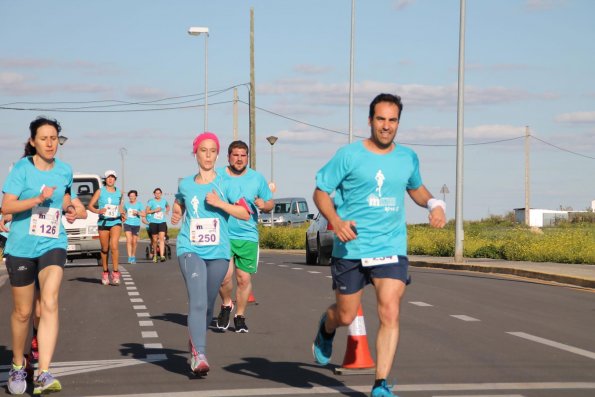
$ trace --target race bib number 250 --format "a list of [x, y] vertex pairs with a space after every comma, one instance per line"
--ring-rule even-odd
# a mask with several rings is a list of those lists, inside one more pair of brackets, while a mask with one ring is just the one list
[[206, 246], [218, 245], [220, 242], [220, 222], [218, 218], [198, 218], [191, 220], [190, 229], [190, 240], [193, 245]]

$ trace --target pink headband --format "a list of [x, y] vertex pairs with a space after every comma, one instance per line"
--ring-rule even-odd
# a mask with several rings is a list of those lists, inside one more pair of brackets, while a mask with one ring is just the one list
[[214, 140], [216, 144], [217, 148], [217, 152], [218, 154], [220, 150], [220, 146], [218, 138], [214, 133], [210, 132], [204, 132], [196, 136], [193, 142], [193, 154], [197, 154], [196, 153], [201, 142], [208, 139]]

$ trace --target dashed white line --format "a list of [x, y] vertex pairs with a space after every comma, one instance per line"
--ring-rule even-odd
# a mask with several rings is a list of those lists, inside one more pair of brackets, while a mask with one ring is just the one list
[[303, 270], [303, 268], [299, 267], [295, 267], [290, 269], [294, 270]]
[[139, 292], [129, 291], [128, 294], [130, 296], [139, 296], [140, 294]]
[[155, 331], [142, 331], [141, 334], [142, 338], [157, 338], [158, 336], [157, 332]]
[[143, 327], [150, 326], [154, 326], [153, 321], [147, 320], [143, 321], [139, 321], [139, 326]]
[[135, 310], [145, 310], [147, 309], [146, 305], [134, 305], [133, 308]]
[[539, 337], [522, 332], [507, 332], [508, 334], [522, 338], [539, 343], [562, 350], [569, 352], [586, 357], [591, 359], [595, 359], [595, 353], [593, 352], [575, 347], [557, 342]]
[[418, 301], [412, 301], [408, 303], [422, 307], [432, 307], [433, 305], [424, 302]]
[[147, 312], [138, 312], [137, 315], [137, 317], [150, 317], [150, 314]]
[[453, 317], [463, 321], [471, 322], [475, 321], [477, 322], [481, 320], [465, 315], [451, 315], [451, 317]]
[[141, 298], [131, 298], [130, 301], [132, 303], [142, 303], [145, 301]]
[[319, 274], [322, 272], [316, 271], [308, 271], [308, 273], [315, 274]]

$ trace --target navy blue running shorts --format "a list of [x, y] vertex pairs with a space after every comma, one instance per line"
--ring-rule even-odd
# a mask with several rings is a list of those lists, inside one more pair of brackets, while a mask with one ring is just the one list
[[20, 287], [27, 286], [37, 281], [37, 275], [45, 268], [52, 265], [56, 265], [64, 268], [67, 257], [67, 253], [65, 249], [56, 248], [49, 251], [37, 258], [32, 258], [16, 257], [10, 254], [6, 259], [6, 265], [10, 281], [12, 287]]
[[372, 282], [373, 278], [388, 278], [400, 280], [405, 284], [407, 283], [409, 262], [407, 256], [398, 256], [398, 263], [394, 263], [369, 267], [362, 266], [361, 260], [346, 259], [333, 257], [331, 259], [332, 288], [342, 294], [352, 294], [359, 291]]
[[131, 232], [133, 236], [139, 236], [140, 226], [131, 225], [124, 223], [124, 231], [127, 232]]

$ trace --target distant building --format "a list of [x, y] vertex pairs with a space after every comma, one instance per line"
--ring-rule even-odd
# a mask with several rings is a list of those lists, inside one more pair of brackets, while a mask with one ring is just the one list
[[[542, 227], [555, 226], [557, 222], [564, 220], [571, 220], [573, 214], [584, 213], [589, 211], [579, 211], [557, 210], [535, 209], [529, 209], [529, 226], [534, 227]], [[525, 223], [525, 208], [514, 208], [515, 220], [520, 223]], [[595, 212], [595, 200], [592, 201], [592, 208]]]

